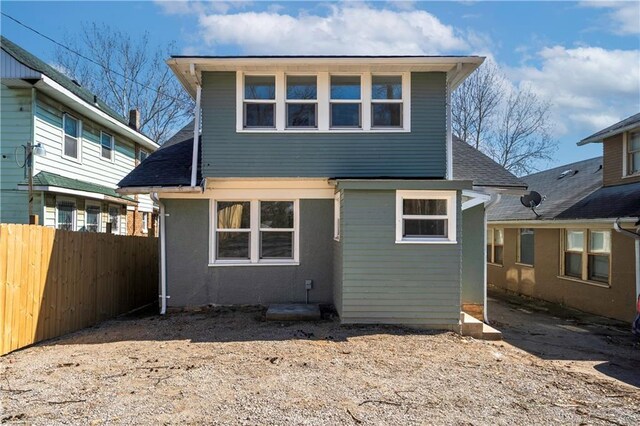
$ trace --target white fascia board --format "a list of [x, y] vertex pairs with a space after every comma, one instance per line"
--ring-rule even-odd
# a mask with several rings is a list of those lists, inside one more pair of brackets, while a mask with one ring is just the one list
[[74, 109], [96, 122], [103, 125], [113, 131], [129, 138], [135, 142], [152, 151], [158, 150], [159, 145], [147, 137], [124, 124], [74, 94], [44, 74], [41, 80], [36, 83], [35, 87], [47, 94], [49, 96], [65, 104], [73, 104]]
[[617, 135], [621, 133], [637, 129], [640, 130], [640, 123], [636, 122], [621, 128], [617, 129], [596, 137], [591, 137], [584, 139], [577, 143], [578, 146], [582, 146], [591, 143], [602, 143], [604, 139], [612, 137]]
[[491, 200], [491, 195], [483, 193], [477, 191], [467, 190], [462, 190], [462, 196], [470, 197], [470, 200], [463, 202], [461, 206], [461, 210], [466, 210], [475, 206], [486, 203]]
[[[51, 192], [56, 193], [70, 195], [92, 199], [108, 201], [112, 203], [116, 203], [130, 205], [135, 205], [136, 201], [125, 200], [103, 194], [85, 191], [75, 190], [67, 188], [52, 186], [34, 186], [33, 191]], [[28, 185], [22, 184], [18, 184], [18, 190], [28, 190]]]

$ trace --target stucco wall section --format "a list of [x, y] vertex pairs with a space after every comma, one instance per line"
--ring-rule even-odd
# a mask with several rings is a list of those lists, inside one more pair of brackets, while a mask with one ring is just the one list
[[586, 312], [631, 322], [635, 314], [635, 302], [634, 243], [632, 239], [612, 231], [611, 288], [560, 278], [561, 234], [561, 229], [543, 229], [539, 228], [535, 230], [535, 266], [531, 267], [516, 263], [517, 249], [517, 228], [506, 228], [504, 234], [504, 261], [502, 267], [488, 264], [488, 283], [497, 287], [528, 296], [566, 305]]
[[209, 304], [258, 304], [304, 302], [306, 294], [304, 284], [306, 279], [312, 279], [314, 287], [310, 294], [310, 302], [321, 303], [333, 303], [333, 200], [300, 200], [300, 266], [208, 266], [209, 244], [209, 199], [194, 200], [165, 200], [166, 209], [167, 259], [168, 305], [172, 307], [197, 306]]

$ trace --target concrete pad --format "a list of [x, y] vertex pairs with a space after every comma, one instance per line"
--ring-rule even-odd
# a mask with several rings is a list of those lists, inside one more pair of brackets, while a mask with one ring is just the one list
[[321, 319], [321, 314], [319, 304], [273, 304], [268, 307], [266, 314], [266, 321], [312, 321]]
[[482, 336], [482, 340], [495, 341], [503, 340], [502, 339], [502, 334], [501, 332], [486, 324], [483, 324]]

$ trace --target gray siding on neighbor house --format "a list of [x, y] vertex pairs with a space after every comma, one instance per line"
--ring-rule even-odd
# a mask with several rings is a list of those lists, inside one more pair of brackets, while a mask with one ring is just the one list
[[484, 289], [485, 247], [484, 208], [484, 204], [470, 208], [462, 212], [463, 221], [462, 242], [463, 259], [462, 262], [462, 303], [480, 305], [484, 303]]
[[[343, 199], [342, 234], [343, 250], [342, 286], [342, 321], [346, 323], [385, 323], [412, 324], [456, 329], [460, 316], [461, 244], [395, 244], [395, 190], [351, 190], [345, 189]], [[457, 220], [457, 233], [461, 239], [461, 220]], [[460, 196], [458, 196], [458, 217], [460, 217]]]
[[412, 73], [411, 92], [411, 133], [285, 133], [240, 133], [236, 131], [236, 74], [232, 72], [204, 72], [202, 78], [203, 85], [202, 98], [202, 169], [204, 177], [421, 177], [444, 178], [446, 170], [446, 97], [444, 73]]
[[167, 258], [168, 305], [173, 307], [198, 306], [209, 304], [261, 304], [295, 302], [305, 302], [305, 279], [313, 279], [314, 287], [310, 293], [310, 301], [318, 303], [332, 303], [333, 291], [333, 200], [300, 200], [300, 266], [208, 266], [209, 246], [209, 200], [165, 199], [166, 210]]

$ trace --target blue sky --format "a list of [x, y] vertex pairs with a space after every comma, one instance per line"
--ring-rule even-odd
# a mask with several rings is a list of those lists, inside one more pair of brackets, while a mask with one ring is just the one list
[[[133, 35], [149, 32], [153, 43], [165, 45], [172, 41], [176, 43], [176, 54], [435, 54], [483, 54], [495, 60], [503, 70], [508, 83], [514, 86], [529, 85], [541, 98], [551, 100], [556, 139], [560, 142], [556, 158], [549, 166], [601, 155], [601, 146], [576, 147], [575, 142], [612, 123], [640, 111], [640, 2], [479, 2], [474, 1], [444, 2], [219, 2], [211, 3], [176, 1], [114, 2], [18, 2], [2, 1], [1, 10], [59, 41], [79, 33], [81, 23], [104, 23]], [[2, 16], [1, 33], [51, 63], [56, 46]]]

